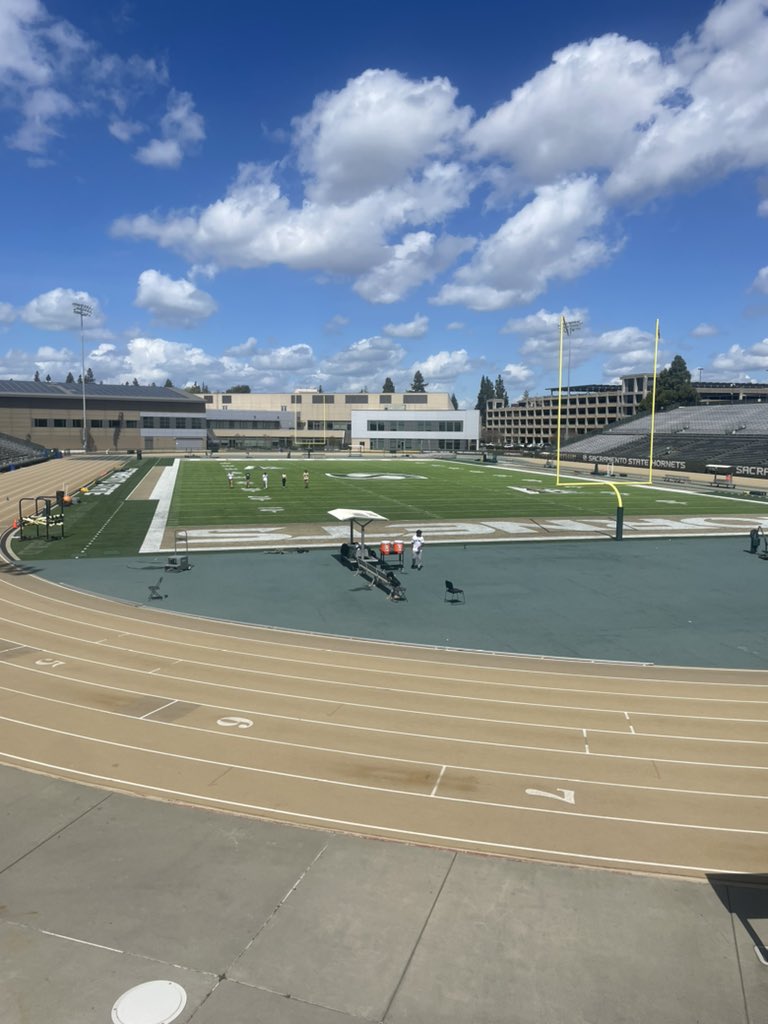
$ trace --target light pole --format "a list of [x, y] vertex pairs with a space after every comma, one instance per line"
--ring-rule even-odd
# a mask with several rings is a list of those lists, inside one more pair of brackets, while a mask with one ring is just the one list
[[73, 306], [74, 313], [80, 317], [81, 355], [81, 374], [82, 396], [82, 435], [83, 451], [87, 453], [87, 432], [86, 409], [85, 372], [84, 343], [84, 318], [92, 316], [93, 310], [91, 305], [74, 301]]
[[567, 382], [567, 390], [566, 427], [566, 441], [569, 435], [570, 399], [571, 350], [571, 334], [582, 327], [582, 322], [577, 320], [567, 321], [561, 316], [561, 330], [564, 331], [568, 338]]
[[699, 384], [700, 382], [701, 384], [702, 380], [703, 367], [699, 367], [695, 369], [698, 371], [699, 377]]

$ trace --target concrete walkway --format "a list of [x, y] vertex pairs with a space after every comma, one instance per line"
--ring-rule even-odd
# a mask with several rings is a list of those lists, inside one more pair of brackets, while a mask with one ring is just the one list
[[163, 1020], [212, 1024], [358, 1024], [377, 1020], [393, 1024], [618, 1024], [751, 1024], [768, 1019], [768, 970], [754, 949], [767, 939], [768, 888], [745, 881], [697, 883], [519, 862], [334, 835], [126, 797], [5, 768], [0, 769], [0, 1019], [5, 1024], [106, 1024], [117, 998], [134, 986], [161, 979], [182, 987], [187, 1005], [176, 1017], [141, 1016], [125, 1023], [158, 1024]]

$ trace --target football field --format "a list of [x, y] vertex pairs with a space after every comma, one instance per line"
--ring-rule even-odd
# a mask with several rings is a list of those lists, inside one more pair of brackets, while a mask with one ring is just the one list
[[[268, 521], [276, 524], [326, 522], [330, 508], [369, 509], [389, 519], [426, 522], [433, 520], [612, 516], [618, 503], [613, 489], [598, 477], [561, 477], [573, 486], [556, 488], [554, 475], [534, 465], [523, 470], [503, 468], [495, 464], [434, 460], [341, 458], [337, 460], [317, 459], [183, 461], [176, 482], [167, 525], [173, 528], [231, 525]], [[666, 486], [654, 487], [612, 478], [622, 496], [626, 515], [649, 516], [766, 513], [768, 505], [715, 493], [695, 493]], [[303, 482], [303, 473], [309, 473], [308, 487]], [[226, 477], [233, 473], [232, 488]], [[267, 486], [261, 479], [267, 473]]]
[[[163, 530], [225, 530], [311, 524], [329, 525], [331, 508], [371, 510], [395, 525], [447, 522], [567, 520], [613, 520], [617, 505], [616, 494], [604, 479], [588, 475], [562, 478], [569, 486], [556, 488], [554, 475], [535, 465], [512, 469], [489, 463], [400, 458], [367, 460], [358, 458], [182, 459], [145, 457], [142, 462], [130, 461], [98, 482], [65, 511], [65, 531], [52, 544], [36, 526], [25, 527], [25, 540], [17, 545], [18, 556], [30, 559], [130, 555], [140, 551], [160, 507], [154, 488], [165, 486]], [[620, 491], [627, 520], [706, 516], [766, 519], [768, 503], [747, 499], [745, 492], [695, 491], [672, 485], [651, 486], [617, 477], [611, 481]], [[162, 483], [176, 462], [177, 472], [172, 486]]]

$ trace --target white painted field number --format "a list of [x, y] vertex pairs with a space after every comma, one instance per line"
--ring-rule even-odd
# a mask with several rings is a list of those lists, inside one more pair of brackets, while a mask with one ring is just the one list
[[217, 724], [223, 727], [243, 729], [249, 728], [253, 726], [253, 721], [247, 718], [241, 717], [230, 716], [218, 719]]
[[566, 803], [575, 804], [575, 791], [567, 789], [557, 788], [556, 792], [551, 792], [533, 788], [529, 788], [525, 790], [527, 795], [535, 796], [539, 796], [552, 799], [559, 800]]
[[65, 664], [65, 662], [61, 660], [49, 659], [39, 659], [35, 661], [36, 665], [48, 667], [57, 667]]

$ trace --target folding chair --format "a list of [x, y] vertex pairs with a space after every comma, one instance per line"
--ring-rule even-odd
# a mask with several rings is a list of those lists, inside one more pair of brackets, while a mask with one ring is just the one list
[[444, 601], [449, 601], [450, 596], [450, 603], [459, 603], [459, 594], [461, 597], [461, 602], [465, 604], [465, 594], [463, 589], [455, 587], [451, 581], [445, 579], [445, 588]]

